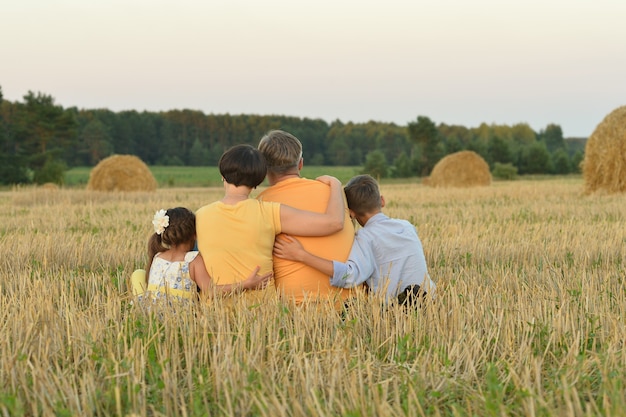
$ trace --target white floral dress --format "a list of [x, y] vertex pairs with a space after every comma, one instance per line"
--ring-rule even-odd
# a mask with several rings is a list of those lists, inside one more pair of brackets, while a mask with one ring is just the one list
[[161, 258], [159, 253], [156, 254], [150, 268], [146, 298], [154, 300], [166, 300], [169, 302], [189, 302], [197, 297], [198, 292], [196, 283], [191, 279], [189, 271], [189, 265], [198, 255], [199, 251], [191, 251], [186, 253], [183, 261], [175, 261], [171, 262]]

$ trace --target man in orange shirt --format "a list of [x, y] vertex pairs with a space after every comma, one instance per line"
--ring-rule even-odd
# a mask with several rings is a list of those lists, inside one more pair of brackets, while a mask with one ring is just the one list
[[[300, 209], [323, 213], [328, 203], [330, 188], [321, 182], [300, 177], [303, 162], [301, 142], [292, 134], [279, 130], [274, 130], [267, 133], [260, 141], [258, 148], [267, 159], [267, 178], [270, 186], [256, 197], [264, 201], [278, 202]], [[274, 276], [276, 288], [283, 295], [299, 304], [307, 300], [316, 301], [329, 299], [339, 306], [353, 293], [349, 290], [330, 286], [330, 277], [323, 273], [302, 263], [274, 257], [273, 262]], [[320, 237], [297, 237], [306, 250], [320, 257], [330, 259], [338, 259], [345, 263], [350, 252], [354, 238], [355, 231], [350, 218], [347, 207], [343, 230], [332, 235]]]

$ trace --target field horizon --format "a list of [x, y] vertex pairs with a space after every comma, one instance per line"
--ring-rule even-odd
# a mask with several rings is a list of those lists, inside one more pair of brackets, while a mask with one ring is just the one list
[[[186, 166], [148, 166], [156, 180], [160, 188], [193, 187], [208, 187], [221, 186], [221, 176], [217, 166], [198, 167]], [[359, 166], [305, 166], [301, 173], [304, 177], [313, 179], [321, 175], [332, 175], [345, 182], [355, 175], [359, 174], [363, 167]], [[74, 167], [65, 172], [64, 183], [64, 187], [75, 188], [86, 186], [89, 181], [90, 173], [93, 167]]]

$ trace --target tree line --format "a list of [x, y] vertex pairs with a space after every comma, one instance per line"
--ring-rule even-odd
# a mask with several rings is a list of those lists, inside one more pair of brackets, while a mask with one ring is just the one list
[[207, 114], [194, 110], [173, 110], [164, 112], [112, 111], [105, 109], [79, 109], [75, 107], [63, 108], [50, 95], [29, 91], [20, 102], [4, 100], [0, 86], [0, 184], [63, 182], [64, 171], [75, 166], [94, 166], [101, 160], [113, 154], [133, 154], [149, 165], [194, 166], [214, 166], [223, 152], [232, 145], [246, 143], [255, 146], [264, 133], [273, 129], [287, 130], [298, 137], [303, 144], [305, 161], [309, 165], [362, 166], [364, 171], [379, 177], [404, 177], [427, 176], [437, 161], [448, 154], [463, 150], [473, 150], [485, 159], [494, 173], [535, 174], [565, 174], [578, 171], [583, 157], [585, 138], [564, 140], [560, 125], [551, 124], [537, 133], [526, 122], [510, 126], [484, 123], [474, 128], [457, 125], [437, 124], [426, 116], [419, 116], [405, 126], [379, 122], [355, 123], [275, 115], [249, 115]]

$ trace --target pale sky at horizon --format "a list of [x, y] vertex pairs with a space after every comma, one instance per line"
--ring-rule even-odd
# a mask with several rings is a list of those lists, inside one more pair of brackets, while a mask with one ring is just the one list
[[241, 0], [16, 0], [0, 5], [0, 85], [6, 100], [21, 101], [28, 90], [50, 94], [61, 106], [91, 109], [167, 111], [173, 109], [192, 109], [215, 114], [275, 114], [362, 123], [371, 120], [405, 125], [422, 114], [438, 123], [466, 125], [527, 123], [538, 132], [552, 122], [561, 126], [565, 137], [588, 137], [606, 114], [626, 103], [626, 0], [514, 0], [427, 0], [337, 0], [333, 1]]

